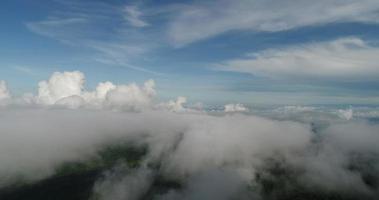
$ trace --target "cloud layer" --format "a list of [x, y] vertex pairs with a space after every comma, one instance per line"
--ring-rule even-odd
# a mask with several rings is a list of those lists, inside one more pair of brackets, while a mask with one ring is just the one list
[[277, 49], [270, 49], [255, 53], [248, 54], [246, 58], [230, 60], [220, 65], [221, 70], [234, 71], [248, 73], [260, 76], [275, 78], [320, 79], [339, 80], [378, 80], [379, 76], [379, 69], [377, 56], [379, 52], [379, 48], [368, 43], [358, 38], [343, 38], [327, 42], [313, 43], [298, 45]]
[[[378, 190], [377, 186], [365, 183], [367, 175], [377, 177], [379, 170], [375, 165], [379, 151], [375, 143], [379, 138], [377, 125], [354, 121], [346, 123], [334, 123], [313, 133], [310, 125], [296, 122], [274, 120], [255, 116], [238, 114], [213, 116], [205, 113], [176, 113], [163, 111], [123, 112], [115, 112], [100, 110], [81, 110], [28, 108], [18, 109], [10, 108], [1, 110], [0, 123], [0, 150], [5, 153], [0, 154], [0, 185], [6, 185], [21, 178], [24, 180], [33, 181], [52, 175], [59, 166], [68, 161], [82, 161], [94, 156], [100, 147], [114, 143], [122, 142], [147, 145], [149, 150], [140, 168], [130, 170], [121, 163], [106, 172], [104, 177], [97, 181], [94, 191], [104, 200], [129, 198], [138, 200], [153, 183], [154, 177], [158, 175], [165, 178], [178, 181], [183, 187], [156, 196], [157, 199], [206, 199], [218, 197], [222, 199], [243, 198], [262, 195], [256, 186], [262, 178], [275, 181], [276, 176], [270, 178], [270, 168], [274, 166], [285, 168], [280, 170], [294, 170], [295, 174], [287, 173], [289, 184], [300, 184], [304, 192], [308, 189], [334, 192], [344, 194], [376, 196]], [[148, 167], [157, 165], [161, 166], [157, 169]], [[291, 192], [289, 187], [287, 193]]]
[[[131, 169], [121, 160], [104, 172], [104, 176], [96, 181], [94, 193], [104, 200], [129, 198], [137, 200], [149, 191], [157, 177], [175, 181], [180, 187], [159, 194], [154, 194], [154, 198], [163, 200], [176, 199], [230, 199], [269, 198], [264, 194], [266, 180], [276, 185], [271, 195], [283, 194], [296, 195], [296, 191], [315, 192], [323, 194], [363, 196], [373, 199], [378, 194], [379, 188], [372, 180], [379, 180], [378, 156], [379, 150], [375, 144], [379, 139], [379, 125], [354, 117], [352, 109], [344, 110], [335, 110], [323, 113], [312, 107], [290, 106], [282, 109], [266, 111], [266, 117], [253, 115], [241, 104], [227, 104], [223, 112], [209, 112], [187, 108], [184, 96], [165, 103], [153, 104], [153, 98], [156, 94], [154, 81], [150, 80], [139, 86], [135, 84], [117, 85], [110, 82], [101, 82], [94, 91], [86, 91], [85, 86], [85, 77], [80, 71], [56, 72], [48, 79], [39, 83], [38, 94], [29, 96], [29, 100], [0, 108], [0, 163], [0, 188], [20, 181], [33, 182], [54, 175], [59, 167], [68, 162], [83, 162], [98, 155], [99, 149], [115, 144], [132, 144], [146, 146], [147, 151], [138, 167]], [[2, 92], [6, 98], [10, 97], [3, 81]], [[283, 177], [275, 171], [284, 172]], [[281, 183], [292, 187], [281, 187]]]

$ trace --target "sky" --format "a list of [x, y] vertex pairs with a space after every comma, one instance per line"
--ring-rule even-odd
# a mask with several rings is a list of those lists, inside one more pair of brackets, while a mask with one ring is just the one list
[[159, 99], [170, 99], [183, 95], [191, 102], [204, 102], [208, 104], [242, 103], [249, 104], [379, 104], [379, 37], [379, 2], [375, 0], [257, 0], [179, 1], [167, 0], [155, 1], [151, 0], [137, 1], [113, 0], [47, 0], [3, 0], [0, 7], [0, 80], [4, 80], [12, 94], [16, 96], [29, 92], [36, 93], [38, 82], [48, 79], [54, 72], [81, 71], [85, 76], [85, 88], [94, 89], [98, 82], [111, 81], [116, 84], [142, 83], [151, 79], [155, 81]]

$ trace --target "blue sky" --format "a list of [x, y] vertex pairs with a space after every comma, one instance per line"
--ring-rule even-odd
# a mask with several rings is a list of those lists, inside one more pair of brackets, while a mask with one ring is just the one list
[[234, 102], [252, 104], [379, 104], [379, 45], [379, 3], [375, 0], [347, 1], [337, 0], [305, 1], [295, 0], [275, 0], [163, 1], [124, 1], [54, 0], [50, 1], [6, 0], [1, 2], [0, 17], [2, 28], [0, 32], [0, 80], [5, 80], [14, 94], [19, 95], [36, 90], [38, 81], [46, 79], [55, 71], [65, 71], [80, 70], [86, 75], [86, 87], [93, 88], [98, 82], [109, 80], [118, 83], [143, 82], [148, 79], [155, 79], [159, 97], [163, 99], [169, 99], [180, 95], [188, 97], [189, 101], [200, 101], [211, 104]]

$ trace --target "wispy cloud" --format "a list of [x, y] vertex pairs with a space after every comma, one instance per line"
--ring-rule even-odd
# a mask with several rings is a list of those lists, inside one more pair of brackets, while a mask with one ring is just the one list
[[378, 63], [379, 47], [372, 45], [358, 38], [344, 38], [326, 42], [310, 43], [292, 46], [280, 49], [270, 49], [255, 53], [248, 54], [247, 57], [230, 60], [218, 65], [218, 69], [230, 71], [243, 72], [261, 76], [276, 78], [287, 78], [291, 79], [295, 78], [308, 79], [348, 80], [379, 80], [379, 67]]
[[17, 66], [12, 66], [11, 68], [19, 72], [33, 76], [36, 75], [36, 72], [32, 69], [31, 68], [26, 66], [22, 66], [16, 65]]
[[[138, 28], [150, 25], [141, 19], [143, 13], [135, 6], [125, 6], [122, 8], [102, 3], [88, 5], [84, 2], [61, 2], [62, 6], [62, 10], [58, 12], [52, 12], [50, 16], [40, 21], [30, 22], [26, 23], [27, 28], [31, 31], [40, 35], [46, 36], [67, 44], [77, 47], [95, 51], [94, 60], [102, 63], [120, 66], [144, 72], [159, 74], [159, 73], [142, 67], [138, 67], [130, 64], [130, 60], [134, 59], [151, 51], [154, 47], [154, 37], [147, 37], [144, 31]], [[83, 8], [91, 6], [91, 10], [87, 11]], [[91, 12], [95, 10], [100, 12]]]
[[179, 47], [194, 42], [218, 35], [219, 34], [235, 30], [248, 30], [262, 32], [273, 32], [287, 30], [301, 27], [340, 22], [352, 22], [375, 23], [379, 23], [379, 2], [376, 0], [363, 0], [359, 1], [351, 0], [320, 0], [316, 1], [308, 0], [270, 0], [266, 1], [256, 0], [236, 0], [232, 1], [226, 0], [218, 1], [203, 1], [182, 8], [178, 14], [172, 19], [168, 33], [172, 44]]
[[143, 13], [139, 10], [137, 6], [126, 6], [124, 9], [125, 13], [124, 17], [132, 26], [137, 27], [144, 27], [149, 25], [150, 24], [143, 20], [142, 19]]
[[73, 45], [78, 44], [77, 40], [78, 41], [84, 31], [84, 27], [89, 24], [89, 19], [85, 18], [74, 18], [68, 17], [70, 18], [53, 17], [55, 18], [50, 18], [40, 21], [34, 22], [30, 22], [26, 23], [27, 28], [31, 31], [40, 35], [52, 38], [64, 43]]

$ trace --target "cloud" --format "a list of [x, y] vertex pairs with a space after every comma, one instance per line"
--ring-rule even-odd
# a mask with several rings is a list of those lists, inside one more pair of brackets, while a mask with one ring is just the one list
[[65, 32], [62, 30], [72, 30], [77, 29], [84, 26], [89, 22], [88, 19], [84, 18], [51, 18], [53, 19], [49, 19], [37, 22], [32, 22], [26, 23], [26, 27], [30, 30], [41, 35], [45, 36], [59, 39], [64, 42], [69, 42], [69, 38], [67, 37], [72, 37], [72, 35], [65, 35]]
[[84, 88], [85, 78], [84, 74], [78, 71], [71, 72], [54, 72], [48, 81], [42, 81], [38, 83], [39, 88], [38, 89], [37, 102], [43, 104], [47, 104], [49, 105], [54, 104], [60, 99], [76, 95], [76, 96], [80, 96]]
[[153, 80], [148, 80], [150, 81], [145, 82], [144, 87], [141, 88], [137, 85], [133, 83], [128, 85], [118, 85], [115, 89], [111, 90], [107, 93], [105, 102], [105, 106], [109, 107], [113, 107], [117, 109], [121, 108], [124, 109], [139, 110], [150, 106], [151, 101], [155, 94], [155, 89], [154, 91], [155, 84]]
[[248, 107], [247, 109], [244, 105], [240, 104], [226, 104], [224, 107], [224, 112], [244, 112], [248, 111]]
[[71, 95], [73, 96], [64, 97], [56, 101], [54, 104], [55, 105], [72, 109], [76, 109], [81, 107], [82, 106], [86, 104], [85, 100], [81, 97], [77, 95]]
[[344, 153], [348, 154], [354, 152], [358, 152], [365, 153], [363, 152], [379, 153], [379, 147], [374, 143], [379, 139], [379, 135], [377, 132], [379, 125], [377, 124], [373, 124], [371, 125], [366, 122], [353, 122], [351, 123], [335, 124], [324, 131], [328, 138], [328, 140], [334, 148], [342, 149]]
[[94, 59], [98, 62], [109, 65], [114, 66], [120, 66], [132, 69], [138, 71], [147, 73], [155, 75], [163, 75], [163, 74], [155, 71], [144, 68], [139, 66], [133, 65], [129, 63], [131, 57], [137, 57], [146, 53], [151, 48], [151, 44], [147, 45], [142, 42], [137, 44], [127, 42], [125, 43], [122, 42], [118, 43], [96, 42], [92, 42], [87, 45], [99, 52], [99, 54]]
[[5, 101], [10, 99], [11, 96], [9, 90], [8, 90], [6, 82], [2, 80], [0, 80], [0, 104], [1, 106], [2, 102], [4, 103]]
[[175, 46], [182, 46], [196, 41], [201, 40], [230, 31], [237, 30], [244, 30], [272, 32], [288, 30], [301, 27], [343, 22], [379, 23], [379, 17], [378, 13], [379, 7], [379, 3], [375, 0], [363, 0], [358, 2], [353, 0], [322, 0], [318, 1], [288, 0], [271, 0], [267, 1], [257, 0], [239, 0], [235, 1], [223, 0], [218, 1], [204, 1], [183, 7], [176, 17], [171, 21], [168, 34], [172, 42]]
[[248, 73], [260, 76], [283, 79], [319, 79], [352, 81], [357, 80], [366, 81], [379, 79], [379, 69], [377, 56], [379, 52], [379, 48], [368, 43], [358, 38], [342, 38], [336, 40], [325, 42], [302, 44], [279, 49], [270, 49], [255, 53], [248, 54], [247, 58], [242, 58], [230, 60], [220, 64], [218, 69], [232, 71]]
[[347, 120], [351, 120], [353, 117], [353, 109], [351, 108], [344, 110], [343, 109], [339, 109], [338, 111], [338, 115], [342, 118]]
[[104, 108], [134, 110], [140, 110], [150, 106], [152, 100], [156, 94], [155, 87], [155, 82], [151, 80], [146, 81], [142, 87], [141, 87], [134, 83], [126, 85], [115, 85], [109, 81], [105, 82], [100, 82], [94, 91], [89, 91], [85, 90], [85, 78], [84, 74], [78, 71], [74, 71], [70, 72], [54, 72], [49, 79], [39, 82], [38, 87], [38, 94], [35, 96], [27, 96], [24, 103], [34, 103], [42, 105], [56, 105], [75, 109], [80, 107], [97, 108], [101, 109]]
[[[315, 135], [310, 130], [309, 125], [295, 122], [274, 120], [255, 116], [238, 114], [213, 116], [206, 113], [175, 113], [163, 111], [125, 112], [111, 112], [104, 110], [81, 110], [26, 108], [9, 108], [2, 111], [0, 118], [0, 150], [5, 153], [0, 154], [0, 185], [10, 183], [16, 177], [20, 176], [30, 181], [50, 176], [58, 166], [67, 161], [80, 161], [97, 154], [96, 150], [105, 144], [112, 144], [122, 141], [148, 145], [149, 152], [143, 159], [140, 168], [130, 169], [121, 163], [105, 172], [103, 177], [97, 180], [94, 192], [102, 199], [122, 199], [126, 198], [137, 199], [146, 192], [153, 182], [155, 175], [179, 182], [183, 186], [160, 194], [158, 199], [208, 199], [212, 197], [227, 198], [247, 197], [260, 194], [254, 185], [258, 184], [257, 173], [263, 178], [269, 176], [267, 181], [273, 181], [274, 186], [282, 181], [294, 181], [287, 184], [295, 184], [298, 180], [302, 189], [310, 188], [330, 192], [338, 191], [356, 194], [375, 194], [375, 189], [365, 183], [363, 178], [366, 172], [377, 176], [377, 169], [365, 168], [365, 162], [359, 162], [359, 159], [374, 159], [366, 162], [377, 162], [376, 158], [369, 156], [379, 152], [376, 143], [378, 136], [378, 125], [352, 121], [331, 125]], [[285, 173], [290, 169], [300, 174], [272, 175], [270, 169], [270, 160]], [[159, 163], [159, 169], [151, 168], [149, 163]], [[351, 169], [347, 167], [357, 165], [363, 168]], [[291, 187], [280, 187], [290, 193]]]
[[[107, 82], [100, 82], [97, 86], [95, 90], [96, 91], [90, 92], [86, 92], [84, 95], [86, 99], [93, 100], [98, 100], [102, 101], [105, 100], [109, 91], [116, 89], [116, 85], [109, 81], [105, 81]], [[94, 103], [96, 103], [95, 101]]]
[[171, 100], [165, 103], [160, 103], [162, 104], [157, 105], [158, 108], [165, 109], [169, 110], [173, 112], [180, 112], [189, 111], [189, 109], [184, 107], [184, 103], [185, 105], [187, 101], [186, 97], [179, 96], [176, 100]]
[[143, 16], [143, 13], [139, 10], [137, 6], [125, 6], [124, 11], [125, 9], [125, 16], [124, 16], [127, 21], [133, 26], [138, 27], [144, 27], [149, 26], [149, 23], [148, 23], [140, 18]]
[[[21, 179], [30, 182], [42, 179], [53, 175], [58, 167], [67, 162], [80, 162], [97, 156], [98, 150], [105, 146], [115, 144], [141, 144], [146, 146], [147, 151], [138, 168], [128, 169], [121, 160], [96, 181], [94, 192], [103, 199], [137, 199], [152, 187], [157, 177], [176, 181], [181, 187], [160, 193], [157, 199], [195, 199], [224, 198], [243, 199], [262, 195], [259, 187], [265, 187], [264, 180], [273, 183], [273, 192], [297, 195], [299, 190], [312, 193], [316, 187], [318, 193], [325, 194], [363, 194], [375, 197], [378, 187], [367, 182], [366, 177], [372, 177], [377, 180], [379, 172], [376, 166], [379, 149], [375, 144], [378, 139], [379, 125], [352, 118], [348, 120], [339, 120], [335, 109], [328, 112], [334, 114], [335, 120], [328, 115], [318, 115], [316, 108], [300, 107], [285, 107], [283, 112], [295, 113], [309, 120], [295, 122], [296, 118], [287, 117], [278, 119], [278, 111], [271, 109], [271, 115], [263, 117], [245, 113], [169, 112], [167, 108], [159, 109], [150, 102], [156, 94], [154, 81], [150, 80], [139, 86], [135, 84], [123, 85], [116, 85], [108, 81], [99, 84], [94, 91], [86, 91], [85, 86], [85, 77], [80, 71], [72, 72], [56, 72], [47, 81], [41, 81], [40, 88], [42, 92], [32, 98], [42, 98], [38, 106], [24, 106], [14, 105], [1, 108], [0, 123], [0, 173], [0, 188]], [[165, 105], [173, 111], [188, 111], [184, 106], [185, 98], [179, 98]], [[236, 111], [244, 107], [239, 104], [231, 104], [231, 110]], [[282, 187], [283, 182], [292, 187]]]
[[[296, 162], [301, 162], [307, 171], [302, 178], [305, 184], [316, 184], [317, 187], [326, 188], [331, 190], [344, 191], [342, 190], [350, 191], [350, 195], [354, 195], [355, 192], [360, 191], [361, 195], [370, 193], [370, 186], [366, 185], [364, 176], [373, 176], [377, 178], [378, 168], [374, 167], [370, 169], [370, 165], [376, 162], [378, 150], [377, 145], [374, 145], [374, 141], [378, 139], [379, 134], [377, 134], [378, 129], [378, 125], [370, 125], [365, 122], [358, 122], [345, 123], [335, 123], [328, 126], [325, 130], [320, 133], [324, 136], [321, 137], [322, 141], [316, 149], [317, 153], [314, 152], [303, 157], [299, 157]], [[360, 169], [357, 171], [349, 169], [356, 169]]]
[[[266, 187], [262, 181], [273, 183], [273, 193], [297, 194], [298, 190], [313, 194], [315, 187], [318, 193], [325, 194], [331, 193], [339, 195], [366, 195], [370, 197], [376, 197], [378, 186], [370, 183], [371, 179], [379, 180], [379, 170], [376, 166], [379, 149], [375, 144], [378, 140], [379, 125], [366, 122], [361, 118], [353, 117], [352, 109], [342, 111], [337, 108], [327, 108], [296, 106], [288, 106], [263, 111], [265, 117], [254, 115], [257, 111], [242, 114], [237, 112], [249, 111], [241, 104], [229, 104], [225, 106], [225, 112], [218, 113], [195, 110], [185, 105], [187, 99], [182, 96], [168, 102], [154, 104], [153, 99], [156, 93], [154, 80], [149, 80], [140, 86], [134, 83], [126, 85], [116, 85], [109, 81], [99, 83], [94, 91], [85, 90], [85, 75], [77, 70], [72, 72], [55, 72], [49, 79], [40, 82], [37, 95], [28, 96], [33, 101], [1, 107], [0, 124], [0, 175], [0, 188], [19, 181], [33, 182], [53, 175], [62, 164], [69, 162], [84, 162], [98, 156], [99, 149], [116, 144], [129, 144], [143, 145], [147, 150], [138, 167], [131, 169], [121, 160], [105, 171], [96, 181], [93, 194], [103, 200], [114, 199], [138, 199], [148, 193], [156, 182], [158, 177], [165, 180], [173, 180], [180, 186], [163, 192], [154, 197], [161, 200], [178, 199], [247, 199], [265, 197], [259, 188]], [[0, 85], [4, 94], [11, 98], [3, 80]], [[373, 109], [361, 110], [357, 108], [357, 112], [375, 111]], [[343, 114], [347, 120], [341, 120], [339, 114]], [[291, 187], [280, 187], [283, 182]], [[277, 169], [285, 175], [275, 174]]]
[[315, 110], [315, 108], [310, 106], [285, 106], [274, 110], [275, 112], [284, 113], [290, 113], [307, 112], [311, 112]]
[[106, 172], [104, 179], [97, 181], [94, 187], [94, 196], [96, 196], [96, 199], [103, 200], [126, 200], [124, 199], [133, 200], [137, 200], [141, 198], [148, 190], [152, 183], [153, 172], [150, 169], [142, 167], [137, 169], [128, 169], [128, 167], [122, 164], [120, 164], [110, 171]]
[[148, 26], [149, 24], [141, 19], [142, 15], [141, 11], [135, 6], [125, 6], [119, 7], [105, 2], [85, 2], [57, 1], [59, 9], [51, 12], [46, 18], [38, 21], [27, 22], [26, 27], [34, 33], [54, 39], [72, 47], [78, 48], [92, 53], [92, 59], [97, 62], [111, 66], [117, 66], [154, 74], [160, 74], [151, 70], [131, 64], [131, 60], [135, 59], [142, 55], [145, 55], [157, 46], [157, 36], [139, 28]]
[[240, 199], [247, 199], [249, 193], [245, 187], [246, 183], [243, 177], [231, 170], [220, 169], [218, 170], [213, 170], [204, 172], [196, 175], [189, 178], [187, 185], [184, 191], [172, 191], [160, 196], [157, 200], [173, 200], [177, 199], [190, 200], [204, 200], [215, 199], [224, 200], [233, 199], [237, 197]]
[[[276, 122], [258, 117], [235, 115], [224, 117], [209, 116], [205, 114], [178, 114], [162, 111], [148, 111], [139, 113], [127, 112], [111, 112], [104, 110], [92, 111], [88, 110], [46, 109], [35, 108], [15, 109], [9, 108], [2, 111], [0, 123], [0, 151], [5, 153], [0, 155], [0, 174], [2, 182], [12, 180], [13, 176], [22, 175], [29, 179], [37, 179], [51, 175], [54, 171], [55, 167], [66, 161], [73, 160], [80, 160], [94, 154], [99, 146], [114, 141], [125, 141], [147, 144], [149, 148], [149, 155], [146, 162], [156, 161], [164, 163], [162, 170], [172, 175], [178, 175], [211, 169], [215, 166], [231, 165], [235, 162], [249, 163], [253, 159], [252, 155], [268, 153], [275, 149], [280, 149], [284, 151], [301, 147], [308, 142], [310, 134], [306, 126], [297, 123], [287, 122]], [[280, 134], [279, 130], [289, 132], [285, 134]], [[229, 134], [232, 129], [235, 134]]]

